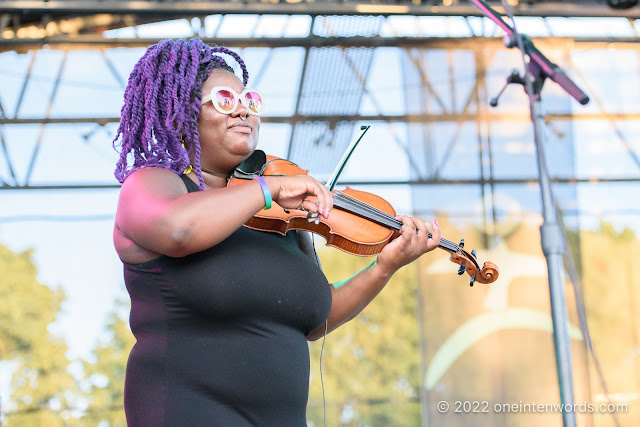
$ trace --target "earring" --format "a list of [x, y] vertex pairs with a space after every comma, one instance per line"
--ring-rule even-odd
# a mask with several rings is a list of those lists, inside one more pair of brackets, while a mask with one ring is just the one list
[[[185, 169], [183, 172], [184, 175], [186, 175], [190, 173], [193, 169], [193, 167], [189, 164]], [[180, 135], [179, 140], [181, 143], [182, 148], [186, 149], [184, 142], [184, 135]]]

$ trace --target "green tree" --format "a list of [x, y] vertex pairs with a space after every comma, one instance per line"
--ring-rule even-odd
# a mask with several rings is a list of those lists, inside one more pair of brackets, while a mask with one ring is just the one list
[[119, 313], [128, 306], [123, 301], [117, 301], [115, 310], [111, 313], [109, 322], [107, 326], [108, 338], [97, 344], [93, 351], [95, 362], [84, 361], [84, 369], [87, 386], [86, 395], [89, 401], [89, 405], [82, 420], [90, 425], [96, 425], [102, 422], [106, 422], [111, 426], [127, 426], [124, 411], [124, 387], [126, 363], [131, 349], [135, 341], [127, 322]]
[[53, 289], [37, 281], [37, 270], [32, 260], [33, 254], [31, 250], [17, 254], [0, 244], [0, 299], [3, 303], [0, 312], [0, 360], [13, 362], [16, 367], [12, 380], [12, 406], [4, 404], [7, 426], [22, 426], [45, 425], [49, 426], [68, 425], [71, 419], [68, 402], [72, 398], [76, 383], [67, 370], [69, 362], [65, 354], [67, 347], [64, 341], [55, 337], [47, 329], [55, 320], [65, 296], [61, 289]]
[[[635, 255], [640, 249], [640, 241], [631, 230], [626, 228], [618, 233], [611, 224], [601, 223], [599, 231], [582, 231], [581, 236], [581, 249], [583, 260], [583, 291], [589, 327], [596, 354], [599, 360], [609, 392], [614, 403], [628, 403], [628, 410], [616, 413], [620, 425], [640, 425], [640, 402], [634, 397], [640, 389], [640, 358], [638, 354], [640, 347], [640, 276], [635, 266]], [[595, 427], [617, 425], [611, 415], [599, 414], [593, 417]], [[603, 391], [595, 369], [592, 364], [590, 373], [593, 395], [601, 395]]]
[[[420, 424], [419, 387], [419, 358], [416, 286], [415, 265], [409, 265], [399, 271], [370, 305], [354, 319], [327, 336], [322, 357], [322, 368], [327, 408], [327, 425], [377, 425], [414, 426]], [[331, 283], [343, 280], [371, 263], [376, 258], [363, 258], [346, 254], [326, 247], [317, 247], [324, 271]], [[311, 371], [308, 417], [315, 425], [323, 425], [323, 402], [319, 363], [323, 339], [310, 343]]]

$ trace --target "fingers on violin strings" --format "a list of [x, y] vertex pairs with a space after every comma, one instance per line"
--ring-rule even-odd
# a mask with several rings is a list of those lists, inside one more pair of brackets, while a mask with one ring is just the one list
[[419, 231], [412, 217], [406, 216], [401, 216], [401, 220], [403, 223], [403, 229], [402, 234], [407, 238], [412, 240], [416, 238]]
[[404, 224], [402, 225], [413, 225], [409, 216], [403, 215], [399, 215], [395, 217], [398, 219]]
[[421, 241], [423, 240], [426, 242], [428, 238], [429, 226], [429, 224], [425, 222], [418, 218], [415, 218], [414, 222], [416, 226], [416, 232], [418, 236], [418, 237]]
[[431, 225], [432, 231], [432, 237], [429, 239], [432, 246], [432, 248], [434, 248], [438, 246], [440, 242], [441, 235], [441, 231], [438, 223], [437, 220], [434, 220], [432, 226]]
[[400, 216], [395, 217], [400, 220], [403, 224], [401, 228], [402, 233], [411, 228], [412, 228], [412, 224], [409, 221], [407, 216], [403, 215], [398, 215]]

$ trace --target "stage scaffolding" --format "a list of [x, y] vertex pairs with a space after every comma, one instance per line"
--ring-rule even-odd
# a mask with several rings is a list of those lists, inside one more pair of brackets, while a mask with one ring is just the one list
[[[493, 250], [514, 233], [513, 222], [540, 213], [537, 171], [528, 109], [521, 87], [509, 86], [495, 109], [488, 106], [489, 99], [498, 94], [512, 69], [522, 69], [520, 54], [503, 46], [500, 32], [467, 1], [411, 1], [379, 2], [335, 1], [103, 1], [0, 1], [0, 78], [4, 80], [0, 95], [0, 190], [118, 190], [112, 171], [117, 155], [110, 147], [119, 119], [119, 109], [129, 69], [147, 46], [167, 37], [201, 37], [205, 42], [235, 48], [249, 65], [251, 80], [275, 106], [262, 117], [262, 148], [269, 153], [289, 158], [322, 179], [329, 175], [359, 125], [372, 125], [338, 184], [406, 192], [409, 206], [418, 216], [462, 219], [482, 230], [478, 249]], [[631, 200], [622, 208], [579, 203], [582, 197], [609, 191], [629, 194], [640, 180], [639, 101], [634, 97], [640, 85], [639, 6], [616, 10], [603, 1], [515, 1], [514, 11], [522, 20], [522, 32], [531, 31], [537, 47], [565, 70], [593, 99], [588, 107], [579, 106], [552, 82], [545, 83], [545, 98], [548, 165], [561, 212], [570, 230], [601, 219], [631, 223], [640, 215], [639, 201]], [[615, 155], [616, 168], [598, 168], [598, 160]], [[438, 420], [438, 414], [423, 407], [423, 420]], [[393, 161], [404, 166], [399, 171], [385, 168]], [[76, 152], [89, 163], [77, 165]], [[83, 73], [83, 60], [92, 62]], [[615, 64], [634, 64], [624, 70]], [[488, 2], [500, 10], [500, 2]]]
[[[487, 99], [497, 93], [505, 60], [500, 31], [484, 20], [473, 5], [464, 1], [399, 1], [391, 3], [343, 1], [285, 2], [248, 1], [208, 2], [164, 1], [129, 2], [112, 0], [99, 2], [63, 1], [0, 1], [0, 52], [4, 51], [5, 65], [13, 51], [22, 56], [21, 64], [3, 68], [14, 83], [10, 100], [6, 92], [0, 100], [0, 139], [4, 166], [0, 171], [0, 189], [117, 188], [111, 177], [94, 177], [84, 180], [69, 180], [62, 170], [54, 183], [36, 179], [41, 146], [48, 144], [48, 128], [76, 126], [82, 139], [119, 121], [119, 111], [99, 115], [86, 108], [67, 112], [57, 111], [63, 94], [75, 88], [68, 82], [75, 59], [87, 53], [109, 71], [113, 92], [122, 91], [128, 75], [114, 63], [121, 48], [143, 48], [160, 40], [164, 36], [145, 35], [144, 28], [155, 22], [170, 20], [179, 24], [183, 36], [199, 36], [209, 43], [260, 52], [263, 69], [255, 71], [260, 77], [280, 53], [296, 49], [300, 74], [296, 77], [293, 112], [267, 114], [262, 122], [291, 128], [286, 154], [294, 160], [308, 149], [305, 142], [321, 133], [325, 141], [331, 140], [331, 156], [321, 150], [304, 160], [310, 170], [323, 174], [349, 139], [354, 123], [369, 122], [389, 127], [396, 123], [425, 130], [446, 123], [454, 125], [457, 136], [466, 124], [477, 123], [476, 139], [491, 125], [527, 121], [526, 110], [486, 108]], [[579, 51], [582, 56], [605, 49], [627, 55], [638, 51], [635, 19], [640, 7], [615, 10], [602, 1], [572, 2], [515, 2], [515, 13], [537, 21], [547, 29], [535, 38], [540, 49], [557, 53], [554, 58], [580, 79], [581, 70], [573, 67], [571, 56]], [[403, 68], [420, 74], [414, 82], [434, 106], [417, 109], [388, 111], [378, 105], [364, 111], [360, 102], [376, 101], [367, 77], [375, 58], [392, 49], [405, 59]], [[638, 156], [620, 127], [639, 118], [638, 111], [610, 107], [597, 99], [588, 110], [569, 105], [562, 109], [550, 108], [547, 115], [550, 128], [556, 123], [598, 121], [609, 124], [627, 152], [628, 158], [640, 167]], [[411, 157], [412, 176], [398, 179], [373, 179], [377, 184], [396, 183], [440, 185], [461, 182], [487, 184], [535, 182], [536, 176], [446, 176]], [[617, 16], [618, 32], [567, 36], [560, 21], [566, 16], [594, 19]], [[38, 128], [29, 155], [11, 156], [7, 137], [16, 127]], [[557, 182], [637, 182], [635, 172], [616, 176], [553, 176]], [[23, 102], [37, 84], [46, 90], [37, 96], [48, 107], [31, 113]], [[429, 52], [446, 52], [447, 68], [433, 73], [425, 62]], [[330, 82], [335, 92], [348, 92], [349, 107], [345, 109], [345, 98], [325, 97], [313, 99], [314, 91]], [[338, 64], [342, 78], [327, 78], [322, 64]], [[37, 65], [44, 55], [50, 63], [45, 83], [38, 75]], [[458, 144], [455, 135], [448, 143], [443, 159], [454, 159], [450, 150]], [[245, 27], [241, 38], [228, 29], [238, 21]], [[321, 112], [305, 107], [305, 103], [322, 102], [325, 107]], [[395, 128], [394, 144], [407, 147], [406, 138], [400, 136]], [[461, 83], [454, 76], [464, 67], [469, 74]], [[434, 141], [423, 140], [424, 152], [433, 151]], [[444, 17], [447, 23], [437, 22], [445, 31], [437, 35], [435, 19]], [[508, 55], [510, 66], [517, 67], [515, 55]], [[447, 90], [440, 93], [435, 88], [447, 85]], [[465, 54], [464, 64], [454, 58]], [[407, 86], [406, 96], [416, 88]], [[500, 10], [499, 2], [490, 2]], [[80, 84], [91, 84], [90, 78]]]

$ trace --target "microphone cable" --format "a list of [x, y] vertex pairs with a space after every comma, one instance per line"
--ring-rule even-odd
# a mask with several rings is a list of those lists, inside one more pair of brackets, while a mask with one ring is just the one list
[[[321, 352], [319, 361], [320, 375], [322, 391], [323, 403], [323, 423], [324, 427], [326, 427], [326, 403], [324, 383], [323, 379], [322, 362], [323, 354], [328, 328], [328, 318], [324, 321], [325, 327], [321, 348]], [[315, 240], [312, 234], [311, 237], [311, 241], [315, 256], [317, 265], [322, 270], [320, 262], [315, 246]]]
[[319, 365], [320, 367], [320, 376], [322, 388], [323, 404], [323, 417], [324, 427], [326, 427], [326, 404], [324, 384], [323, 380], [322, 361], [323, 352], [327, 333], [328, 325], [328, 320], [326, 320], [325, 323], [325, 328], [321, 350]]

